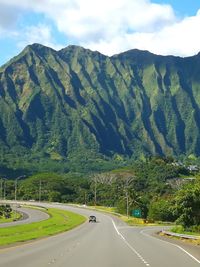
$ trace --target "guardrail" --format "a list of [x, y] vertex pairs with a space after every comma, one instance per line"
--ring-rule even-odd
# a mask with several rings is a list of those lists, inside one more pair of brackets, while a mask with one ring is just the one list
[[195, 240], [200, 240], [200, 236], [190, 235], [175, 233], [171, 232], [162, 230], [161, 232], [166, 235], [171, 236], [180, 237], [181, 238]]

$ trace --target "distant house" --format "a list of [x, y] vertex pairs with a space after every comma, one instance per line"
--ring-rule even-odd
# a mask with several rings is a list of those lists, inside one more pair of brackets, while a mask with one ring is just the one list
[[189, 171], [194, 172], [199, 170], [198, 166], [196, 165], [189, 165], [187, 168]]

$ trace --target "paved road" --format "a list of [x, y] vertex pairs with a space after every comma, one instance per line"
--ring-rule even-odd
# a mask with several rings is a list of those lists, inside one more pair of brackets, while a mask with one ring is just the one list
[[45, 212], [40, 211], [40, 210], [33, 209], [21, 207], [20, 208], [16, 208], [17, 211], [22, 213], [23, 214], [23, 218], [24, 219], [13, 222], [5, 223], [0, 224], [0, 228], [15, 226], [15, 225], [28, 224], [34, 222], [45, 220], [49, 218], [49, 215]]
[[200, 252], [198, 260], [182, 248], [151, 236], [151, 232], [155, 231], [155, 227], [142, 228], [130, 227], [116, 218], [113, 218], [107, 215], [82, 209], [71, 207], [66, 207], [63, 205], [55, 205], [87, 216], [92, 215], [97, 215], [98, 223], [86, 223], [79, 227], [71, 231], [52, 237], [26, 244], [21, 245], [17, 247], [4, 249], [0, 249], [0, 267], [45, 267], [49, 266], [62, 267], [133, 267], [143, 267], [147, 266], [156, 267], [200, 267]]

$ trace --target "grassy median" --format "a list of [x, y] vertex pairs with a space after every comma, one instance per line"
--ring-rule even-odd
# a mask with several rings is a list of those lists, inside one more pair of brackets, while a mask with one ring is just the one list
[[67, 211], [49, 208], [47, 212], [50, 216], [50, 218], [44, 221], [27, 224], [10, 227], [4, 228], [0, 228], [0, 246], [7, 245], [19, 242], [22, 242], [39, 238], [49, 236], [69, 230], [81, 224], [86, 221], [86, 218], [78, 214]]

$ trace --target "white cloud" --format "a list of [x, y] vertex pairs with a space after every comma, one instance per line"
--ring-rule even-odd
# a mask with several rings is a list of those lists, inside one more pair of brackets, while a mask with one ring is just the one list
[[40, 25], [34, 26], [26, 27], [23, 32], [23, 37], [21, 37], [21, 33], [18, 33], [15, 37], [17, 40], [22, 39], [18, 42], [18, 46], [23, 49], [26, 45], [34, 43], [41, 43], [47, 46], [54, 47], [55, 47], [55, 45], [52, 39], [51, 28], [46, 25], [42, 24], [38, 24]]
[[62, 47], [58, 45], [52, 37], [52, 35], [51, 28], [47, 25], [43, 24], [39, 24], [35, 26], [30, 26], [25, 28], [23, 32], [23, 38], [22, 38], [20, 33], [19, 33], [15, 36], [16, 40], [21, 40], [17, 42], [20, 49], [23, 49], [26, 45], [36, 43], [41, 43], [46, 46], [51, 47], [58, 50], [59, 49], [63, 48]]
[[82, 45], [89, 47], [93, 50], [101, 50], [101, 52], [109, 55], [113, 55], [113, 51], [117, 53], [134, 48], [138, 48], [144, 50], [148, 50], [156, 54], [167, 55], [171, 55], [188, 56], [196, 54], [200, 51], [200, 35], [198, 34], [199, 30], [200, 22], [200, 12], [198, 12], [196, 16], [183, 19], [183, 20], [164, 27], [158, 31], [152, 32], [145, 32], [125, 33], [122, 35], [117, 36], [109, 41], [106, 40], [102, 40], [98, 43], [92, 42], [87, 42]]
[[[21, 16], [24, 11], [31, 11], [44, 14], [47, 18], [52, 20], [59, 31], [66, 35], [66, 39], [70, 43], [78, 44], [110, 55], [134, 48], [149, 50], [155, 53], [160, 54], [191, 55], [197, 53], [200, 49], [200, 38], [198, 34], [198, 30], [200, 23], [200, 11], [196, 16], [179, 19], [175, 17], [174, 11], [170, 5], [156, 4], [149, 0], [52, 0], [0, 0], [0, 9], [4, 7], [4, 18], [0, 16], [0, 30], [11, 27], [21, 13]], [[58, 40], [53, 40], [51, 29], [46, 25], [39, 24], [25, 29], [25, 39], [22, 35], [21, 45], [25, 43], [39, 42], [50, 46], [57, 47]], [[16, 15], [14, 10], [19, 10]], [[7, 11], [8, 17], [5, 16]]]
[[163, 25], [168, 24], [175, 20], [175, 17], [172, 9], [170, 6], [153, 4], [146, 0], [103, 0], [99, 1], [89, 0], [74, 0], [75, 5], [58, 11], [58, 13], [50, 14], [57, 25], [60, 31], [64, 32], [67, 36], [71, 36], [79, 41], [90, 40], [95, 42], [102, 39], [109, 39], [129, 31], [134, 32], [143, 30], [147, 31], [151, 31]]

